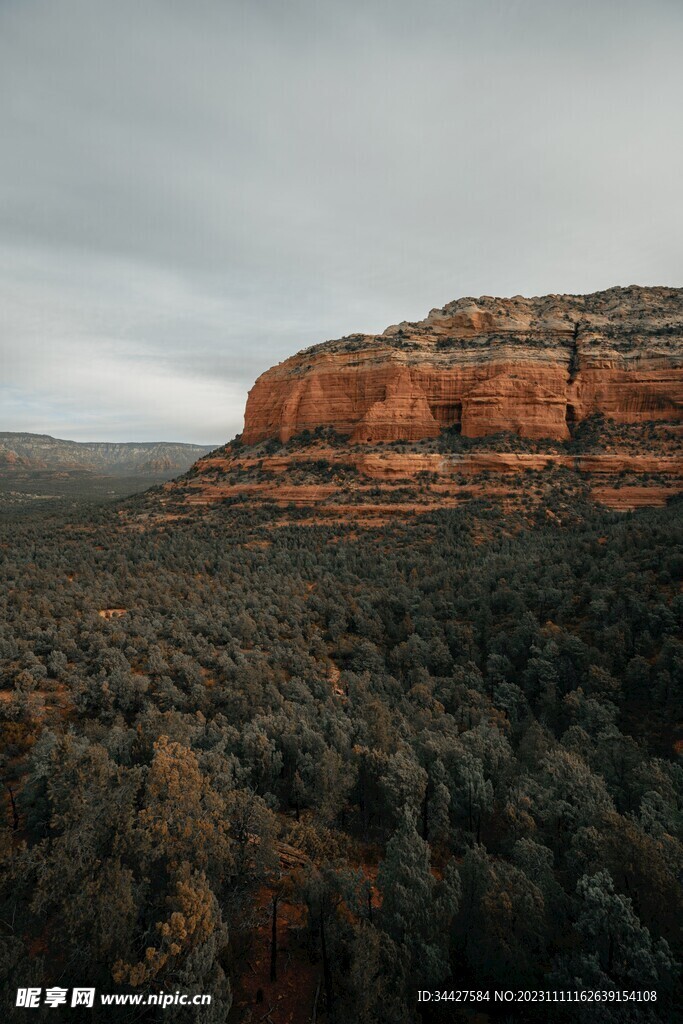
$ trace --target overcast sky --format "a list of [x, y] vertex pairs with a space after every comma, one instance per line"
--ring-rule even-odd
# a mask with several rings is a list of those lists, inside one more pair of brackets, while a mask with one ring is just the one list
[[157, 0], [0, 0], [0, 429], [37, 431], [80, 440], [175, 440], [220, 443], [241, 429], [246, 393], [258, 373], [308, 344], [357, 331], [375, 332], [464, 295], [595, 291], [619, 283], [683, 285], [683, 2], [677, 0]]

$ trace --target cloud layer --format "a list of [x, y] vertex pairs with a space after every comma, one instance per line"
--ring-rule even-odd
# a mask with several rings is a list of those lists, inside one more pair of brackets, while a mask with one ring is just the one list
[[0, 428], [44, 431], [77, 439], [222, 441], [240, 429], [246, 390], [259, 372], [307, 344], [359, 330], [376, 331], [461, 295], [578, 292], [629, 283], [681, 285], [683, 276], [682, 138], [679, 125], [683, 83], [683, 7], [675, 0], [577, 0], [570, 5], [552, 0], [352, 0], [348, 1], [126, 0], [4, 0], [0, 16]]

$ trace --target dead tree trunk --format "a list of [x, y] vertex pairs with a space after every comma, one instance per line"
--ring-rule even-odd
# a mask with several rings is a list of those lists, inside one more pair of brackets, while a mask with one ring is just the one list
[[270, 975], [271, 984], [277, 980], [277, 909], [280, 896], [280, 892], [275, 892], [272, 898], [272, 921], [271, 944]]
[[19, 817], [14, 794], [12, 788], [8, 785], [7, 787], [10, 799], [12, 814], [12, 827], [13, 831], [17, 831], [19, 827]]
[[321, 911], [320, 920], [321, 949], [323, 965], [323, 973], [325, 988], [326, 1009], [328, 1014], [331, 1014], [333, 1006], [333, 996], [331, 971], [327, 953], [324, 922], [324, 916]]

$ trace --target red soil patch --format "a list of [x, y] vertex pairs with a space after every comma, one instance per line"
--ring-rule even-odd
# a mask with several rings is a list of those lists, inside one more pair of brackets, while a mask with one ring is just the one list
[[625, 511], [637, 509], [643, 507], [662, 507], [666, 505], [668, 499], [679, 493], [679, 488], [656, 486], [633, 485], [619, 488], [604, 486], [597, 486], [592, 489], [592, 495], [596, 501], [618, 511]]
[[320, 964], [311, 962], [301, 937], [306, 924], [306, 909], [301, 905], [290, 901], [283, 897], [279, 900], [277, 915], [277, 981], [270, 981], [270, 966], [273, 890], [264, 886], [257, 895], [256, 906], [260, 922], [252, 937], [251, 951], [244, 969], [235, 981], [234, 1003], [228, 1020], [237, 1024], [269, 1020], [274, 1024], [308, 1024], [311, 1018], [312, 1009], [322, 969]]

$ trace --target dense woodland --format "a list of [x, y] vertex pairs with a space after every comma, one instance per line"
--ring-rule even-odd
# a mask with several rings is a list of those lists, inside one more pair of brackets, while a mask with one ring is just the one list
[[[480, 501], [376, 529], [278, 524], [276, 513], [225, 506], [204, 515], [143, 526], [135, 517], [149, 498], [136, 497], [123, 514], [114, 506], [8, 517], [0, 533], [0, 676], [6, 810], [1, 834], [0, 971], [11, 999], [17, 984], [92, 984], [104, 991], [210, 991], [214, 1005], [195, 1010], [94, 1010], [89, 1019], [120, 1021], [280, 1022], [276, 1000], [287, 969], [300, 978], [298, 1021], [371, 1024], [466, 1020], [458, 1006], [418, 1006], [417, 989], [590, 989], [657, 992], [656, 1002], [478, 1007], [494, 1021], [674, 1022], [680, 951], [683, 768], [676, 760], [675, 724], [681, 718], [681, 503], [626, 515], [579, 505], [570, 522], [543, 515], [528, 518]], [[289, 930], [287, 964], [278, 941], [258, 953], [274, 916], [284, 904], [301, 909], [299, 928]], [[248, 988], [258, 954], [269, 971], [265, 993]]]

